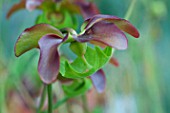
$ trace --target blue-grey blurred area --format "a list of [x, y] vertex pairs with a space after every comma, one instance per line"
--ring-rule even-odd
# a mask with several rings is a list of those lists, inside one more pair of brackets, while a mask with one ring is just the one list
[[[128, 19], [140, 32], [140, 38], [136, 39], [129, 35], [127, 35], [128, 39], [128, 49], [123, 51], [115, 50], [114, 56], [119, 62], [119, 67], [115, 67], [109, 64], [104, 67], [105, 72], [107, 76], [106, 94], [106, 104], [101, 108], [95, 108], [100, 110], [94, 110], [94, 113], [170, 113], [170, 85], [169, 87], [170, 79], [170, 60], [169, 62], [170, 54], [170, 0], [92, 0], [96, 3], [100, 10], [102, 14], [107, 14], [114, 15], [119, 17], [124, 18], [130, 6], [131, 2], [135, 1], [135, 3], [130, 16]], [[37, 71], [38, 56], [39, 56], [38, 50], [33, 50], [25, 54], [18, 58], [14, 57], [14, 46], [17, 39], [20, 34], [24, 29], [34, 25], [35, 20], [38, 14], [42, 13], [36, 10], [31, 12], [24, 10], [19, 11], [14, 14], [8, 19], [6, 19], [6, 15], [12, 5], [20, 1], [18, 0], [0, 0], [0, 113], [8, 113], [7, 110], [8, 107], [5, 99], [7, 94], [8, 93], [6, 89], [11, 89], [19, 84], [20, 78], [24, 78], [24, 76], [30, 76], [30, 81], [34, 84], [38, 84], [39, 78]]]
[[[106, 113], [170, 113], [169, 105], [170, 106], [169, 88], [170, 89], [169, 85], [170, 75], [170, 68], [169, 70], [170, 64], [168, 58], [170, 58], [170, 53], [169, 48], [170, 50], [169, 32], [170, 28], [169, 29], [170, 24], [169, 9], [170, 1], [162, 0], [137, 0], [133, 10], [132, 14], [128, 20], [135, 25], [139, 29], [140, 33], [140, 38], [135, 40], [132, 36], [128, 36], [129, 42], [129, 48], [125, 51], [115, 51], [115, 57], [120, 61], [120, 67], [116, 68], [110, 66], [106, 66], [105, 70], [108, 70], [107, 77], [108, 81], [107, 82], [107, 89], [110, 93], [109, 94], [109, 109], [106, 109]], [[103, 13], [107, 13], [115, 15], [122, 17], [125, 15], [129, 5], [133, 0], [115, 0], [111, 1], [103, 1], [103, 4], [98, 3], [101, 8]]]

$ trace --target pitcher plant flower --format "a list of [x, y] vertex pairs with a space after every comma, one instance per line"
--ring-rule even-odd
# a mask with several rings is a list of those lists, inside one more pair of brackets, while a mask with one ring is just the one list
[[[107, 15], [103, 15], [99, 14], [101, 15], [96, 15], [86, 20], [85, 23], [86, 24], [82, 33], [82, 34], [75, 36], [74, 37], [75, 40], [79, 42], [92, 42], [93, 40], [93, 44], [99, 45], [103, 47], [105, 46], [109, 46], [116, 49], [123, 50], [127, 48], [128, 42], [126, 35], [125, 36], [124, 32], [128, 33], [136, 38], [140, 37], [139, 36], [139, 33], [137, 29], [128, 21], [124, 19], [119, 18], [115, 16]], [[101, 70], [103, 69], [100, 69], [90, 77], [92, 81], [94, 86], [97, 90], [100, 93], [104, 91], [106, 81], [104, 71]], [[112, 57], [110, 60], [110, 62], [116, 66], [118, 66], [119, 65], [116, 59]]]
[[[18, 56], [29, 50], [33, 48], [39, 48], [40, 50], [40, 55], [38, 67], [38, 71], [41, 79], [44, 83], [49, 84], [56, 81], [57, 77], [59, 73], [60, 63], [60, 56], [58, 50], [59, 46], [65, 43], [65, 42], [69, 43], [68, 39], [68, 34], [70, 33], [64, 34], [59, 30], [47, 24], [38, 24], [28, 29], [27, 29], [22, 33], [17, 41], [15, 48], [15, 52], [16, 56]], [[127, 40], [126, 35], [123, 33], [126, 32], [133, 36], [137, 38], [139, 37], [139, 34], [135, 27], [128, 21], [114, 16], [106, 15], [95, 15], [85, 21], [86, 25], [84, 28], [83, 32], [80, 34], [75, 33], [71, 35], [69, 35], [69, 37], [73, 37], [72, 38], [70, 42], [71, 43], [76, 41], [80, 43], [89, 42], [93, 41], [93, 44], [109, 46], [113, 48], [120, 49], [126, 49], [127, 47]], [[90, 67], [93, 71], [92, 70], [93, 73], [97, 71], [97, 70]], [[83, 54], [85, 54], [87, 50], [85, 50]], [[70, 72], [66, 72], [66, 74], [69, 73]], [[98, 68], [100, 67], [102, 66], [98, 66]], [[70, 69], [72, 69], [71, 66]]]
[[[97, 91], [97, 92], [101, 93], [104, 91], [106, 84], [106, 76], [102, 68], [109, 62], [117, 67], [119, 65], [118, 61], [113, 57], [114, 50], [123, 50], [127, 49], [128, 45], [128, 41], [126, 33], [136, 38], [140, 35], [138, 31], [129, 21], [119, 17], [110, 15], [101, 14], [96, 6], [93, 2], [84, 0], [20, 0], [20, 2], [12, 6], [7, 15], [7, 19], [15, 12], [19, 10], [24, 9], [31, 11], [37, 9], [43, 12], [37, 16], [34, 26], [26, 29], [20, 34], [15, 44], [14, 52], [16, 57], [18, 57], [30, 50], [35, 48], [39, 50], [39, 59], [37, 68], [39, 77], [44, 85], [44, 91], [47, 86], [48, 102], [48, 113], [52, 113], [56, 106], [68, 100], [69, 98], [80, 95], [84, 94], [91, 88], [92, 84]], [[52, 84], [58, 80], [58, 81], [62, 82], [62, 89], [65, 95], [64, 100], [58, 101], [54, 107], [53, 105], [53, 98], [54, 94], [52, 91]], [[64, 55], [66, 51], [61, 52], [60, 47], [66, 44], [69, 44], [68, 49], [76, 56], [73, 58], [68, 58]], [[79, 26], [76, 15], [78, 14], [82, 16], [84, 20], [79, 33], [76, 31]], [[40, 102], [40, 107], [37, 112], [41, 111], [41, 104], [44, 105], [43, 99], [46, 97], [44, 92], [42, 95], [42, 102]], [[69, 80], [70, 84], [64, 84], [64, 82], [68, 82]]]

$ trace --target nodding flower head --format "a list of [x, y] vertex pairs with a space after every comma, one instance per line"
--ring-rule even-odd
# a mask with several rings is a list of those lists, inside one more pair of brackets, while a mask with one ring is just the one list
[[85, 21], [86, 25], [84, 28], [84, 32], [81, 34], [77, 36], [76, 36], [75, 40], [76, 40], [79, 42], [88, 42], [88, 41], [98, 45], [105, 46], [109, 46], [117, 49], [122, 50], [127, 48], [128, 42], [126, 35], [123, 33], [125, 32], [131, 35], [136, 38], [140, 37], [139, 36], [139, 33], [135, 27], [128, 21], [124, 19], [119, 18], [115, 16], [108, 15], [104, 15], [98, 14], [100, 15], [96, 15], [90, 18]]

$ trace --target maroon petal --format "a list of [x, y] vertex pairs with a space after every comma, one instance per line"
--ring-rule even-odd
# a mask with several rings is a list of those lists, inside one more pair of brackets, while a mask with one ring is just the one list
[[99, 12], [99, 11], [95, 4], [94, 4], [90, 2], [77, 2], [77, 4], [80, 8], [80, 10], [85, 20], [86, 19], [91, 18], [93, 16], [100, 13]]
[[117, 27], [125, 32], [126, 32], [133, 36], [137, 38], [139, 37], [139, 33], [137, 29], [128, 21], [124, 19], [119, 18], [119, 17], [108, 15], [104, 15], [98, 14], [100, 15], [96, 15], [91, 18], [89, 22], [86, 26], [85, 29], [87, 30], [92, 27], [95, 23], [102, 21], [110, 22], [115, 24], [116, 26], [117, 24]]
[[91, 79], [94, 86], [99, 93], [102, 93], [104, 91], [106, 84], [106, 78], [103, 70], [101, 69], [97, 71], [97, 72], [90, 76]]
[[30, 11], [34, 10], [37, 6], [41, 5], [41, 3], [45, 0], [26, 0], [26, 9]]
[[40, 75], [40, 77], [44, 83], [49, 84], [53, 82], [55, 82], [56, 79], [58, 75], [59, 69], [60, 60], [59, 59], [58, 47], [61, 42], [63, 42], [63, 40], [67, 40], [65, 39], [69, 36], [68, 35], [63, 39], [60, 37], [56, 35], [52, 34], [48, 35], [46, 35], [41, 38], [38, 43], [39, 43], [40, 51], [40, 55], [38, 67], [38, 71]]
[[93, 41], [94, 44], [94, 40], [95, 41], [100, 42], [108, 46], [118, 49], [122, 50], [127, 48], [127, 42], [128, 42], [126, 37], [124, 33], [112, 23], [101, 22], [97, 22], [99, 23], [96, 23], [88, 30], [82, 35], [78, 36], [79, 37], [74, 39], [80, 42], [82, 42]]

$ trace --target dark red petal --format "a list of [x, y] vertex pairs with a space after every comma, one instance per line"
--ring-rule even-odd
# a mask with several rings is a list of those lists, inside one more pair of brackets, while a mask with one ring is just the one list
[[53, 82], [55, 82], [55, 81], [57, 78], [59, 70], [59, 66], [60, 62], [59, 57], [58, 48], [59, 44], [68, 37], [68, 35], [63, 39], [60, 37], [56, 35], [52, 34], [48, 35], [46, 35], [41, 38], [38, 43], [39, 43], [40, 51], [40, 55], [38, 67], [38, 71], [43, 82], [47, 84], [49, 84]]
[[100, 15], [96, 15], [91, 18], [89, 22], [86, 26], [85, 29], [87, 30], [92, 27], [95, 23], [102, 21], [110, 22], [115, 24], [117, 27], [125, 32], [126, 32], [133, 36], [137, 38], [139, 37], [139, 33], [137, 29], [128, 21], [124, 19], [119, 18], [119, 17], [108, 15], [104, 15], [98, 14]]
[[136, 38], [139, 38], [139, 32], [138, 31], [129, 21], [122, 19], [123, 20], [114, 21], [114, 24], [117, 25], [118, 28], [131, 35]]
[[104, 91], [106, 84], [106, 78], [103, 70], [101, 69], [97, 71], [97, 72], [90, 76], [91, 79], [94, 86], [99, 93], [102, 93]]
[[112, 23], [100, 22], [99, 22], [95, 24], [88, 30], [82, 35], [78, 36], [79, 37], [74, 39], [80, 42], [82, 42], [93, 41], [94, 44], [94, 40], [95, 41], [100, 42], [108, 46], [118, 49], [122, 50], [127, 48], [127, 42], [128, 42], [126, 37], [124, 33]]
[[86, 26], [85, 28], [86, 30], [93, 26], [95, 23], [106, 20], [106, 19], [111, 18], [113, 20], [120, 20], [122, 19], [115, 16], [107, 15], [97, 14], [99, 15], [95, 15], [91, 18], [90, 18], [89, 22]]
[[34, 10], [37, 6], [41, 5], [41, 3], [45, 0], [26, 0], [26, 9], [30, 11]]
[[91, 18], [93, 16], [100, 13], [99, 12], [99, 11], [95, 4], [94, 4], [90, 2], [77, 2], [77, 4], [80, 8], [82, 14], [85, 20], [86, 19]]
[[22, 0], [17, 4], [13, 5], [11, 8], [8, 12], [6, 17], [8, 18], [15, 12], [21, 9], [25, 8], [25, 6], [26, 0]]
[[106, 45], [100, 42], [94, 41], [93, 40], [88, 42], [92, 43], [91, 44], [100, 46], [100, 47], [104, 48], [108, 45]]

